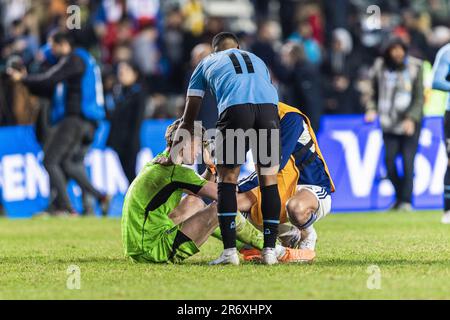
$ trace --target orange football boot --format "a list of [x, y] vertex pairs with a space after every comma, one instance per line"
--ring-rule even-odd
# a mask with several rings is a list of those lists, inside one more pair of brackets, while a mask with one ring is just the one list
[[261, 259], [261, 251], [257, 249], [253, 248], [248, 248], [250, 249], [244, 248], [239, 251], [243, 256], [244, 261], [253, 262], [262, 260]]
[[316, 255], [315, 251], [308, 249], [300, 249], [284, 248], [286, 249], [286, 253], [280, 258], [278, 260], [283, 263], [299, 263], [311, 262], [315, 259]]

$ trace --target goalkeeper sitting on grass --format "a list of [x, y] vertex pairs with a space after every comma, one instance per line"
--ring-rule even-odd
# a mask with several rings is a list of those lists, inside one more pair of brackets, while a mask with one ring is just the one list
[[[201, 177], [191, 169], [181, 165], [163, 165], [159, 164], [170, 155], [168, 151], [172, 146], [173, 135], [181, 122], [177, 119], [166, 131], [167, 150], [162, 153], [145, 166], [130, 186], [124, 201], [122, 220], [122, 236], [125, 255], [137, 262], [148, 262], [152, 263], [169, 262], [180, 262], [198, 252], [200, 247], [218, 226], [217, 209], [216, 202], [206, 206], [200, 197], [205, 197], [217, 200], [217, 185], [214, 181], [214, 175], [209, 167]], [[196, 127], [191, 134], [192, 140], [185, 145], [182, 152], [183, 164], [191, 165], [203, 150], [204, 159], [207, 164], [212, 162], [206, 147], [202, 140], [204, 129]], [[259, 249], [263, 249], [263, 235], [242, 216], [238, 213], [235, 223], [237, 238], [244, 243]], [[286, 262], [293, 262], [298, 260], [299, 252], [277, 245], [276, 252], [279, 261]], [[187, 197], [182, 198], [185, 192]]]

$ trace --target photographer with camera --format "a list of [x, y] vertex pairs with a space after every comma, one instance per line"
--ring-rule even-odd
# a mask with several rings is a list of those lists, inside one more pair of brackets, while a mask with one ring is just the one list
[[[65, 165], [73, 157], [75, 152], [81, 148], [86, 131], [95, 130], [96, 122], [103, 119], [105, 115], [103, 104], [103, 95], [100, 71], [95, 61], [85, 49], [75, 48], [71, 36], [65, 32], [57, 32], [50, 37], [49, 44], [53, 55], [58, 58], [58, 62], [44, 73], [39, 74], [27, 75], [26, 69], [8, 68], [7, 72], [14, 81], [23, 83], [33, 93], [39, 95], [48, 95], [48, 91], [53, 93], [58, 84], [65, 84], [59, 89], [63, 90], [62, 95], [63, 103], [57, 106], [53, 106], [52, 115], [52, 121], [56, 124], [55, 129], [50, 138], [44, 145], [44, 166], [49, 174], [51, 187], [56, 193], [55, 202], [56, 206], [50, 212], [54, 214], [66, 213], [71, 214], [77, 214], [71, 203], [67, 193], [66, 170]], [[108, 202], [109, 198], [105, 195], [101, 195], [100, 200], [101, 204]]]

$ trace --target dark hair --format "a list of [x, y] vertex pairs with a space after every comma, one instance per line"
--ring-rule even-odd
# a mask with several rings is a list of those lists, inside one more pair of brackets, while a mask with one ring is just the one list
[[390, 36], [392, 37], [388, 37], [388, 38], [381, 47], [381, 51], [383, 56], [388, 56], [391, 49], [396, 46], [401, 46], [405, 52], [406, 53], [408, 52], [408, 48], [407, 44], [403, 41], [403, 39], [398, 36]]
[[72, 36], [72, 35], [67, 32], [63, 31], [57, 31], [50, 35], [50, 37], [54, 42], [58, 44], [62, 44], [64, 42], [68, 42], [72, 47], [74, 44], [74, 40]]
[[212, 41], [212, 47], [215, 48], [220, 45], [223, 41], [227, 39], [231, 39], [237, 43], [238, 44], [239, 44], [239, 40], [237, 36], [233, 33], [229, 32], [221, 32], [214, 36], [214, 37]]
[[405, 61], [404, 61], [400, 64], [396, 63], [392, 58], [390, 54], [392, 48], [399, 46], [403, 48], [405, 55], [405, 57], [408, 53], [408, 47], [404, 41], [399, 37], [398, 36], [394, 36], [389, 38], [388, 39], [385, 43], [382, 49], [382, 56], [386, 65], [389, 69], [394, 70], [403, 69], [405, 66]]

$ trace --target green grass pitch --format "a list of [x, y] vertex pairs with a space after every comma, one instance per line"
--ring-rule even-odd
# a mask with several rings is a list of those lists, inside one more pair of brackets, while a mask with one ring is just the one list
[[[0, 299], [381, 299], [450, 299], [450, 226], [439, 224], [440, 212], [404, 213], [334, 214], [316, 224], [319, 237], [316, 263], [267, 266], [245, 263], [238, 267], [230, 266], [211, 267], [206, 264], [221, 252], [221, 243], [214, 239], [209, 240], [202, 248], [200, 253], [179, 265], [154, 265], [134, 264], [123, 258], [120, 231], [120, 219], [79, 218], [64, 218], [20, 220], [0, 219]], [[66, 289], [68, 265], [80, 266], [81, 289], [77, 290]], [[380, 270], [381, 289], [368, 289], [367, 282], [371, 283], [368, 267], [375, 264]]]

